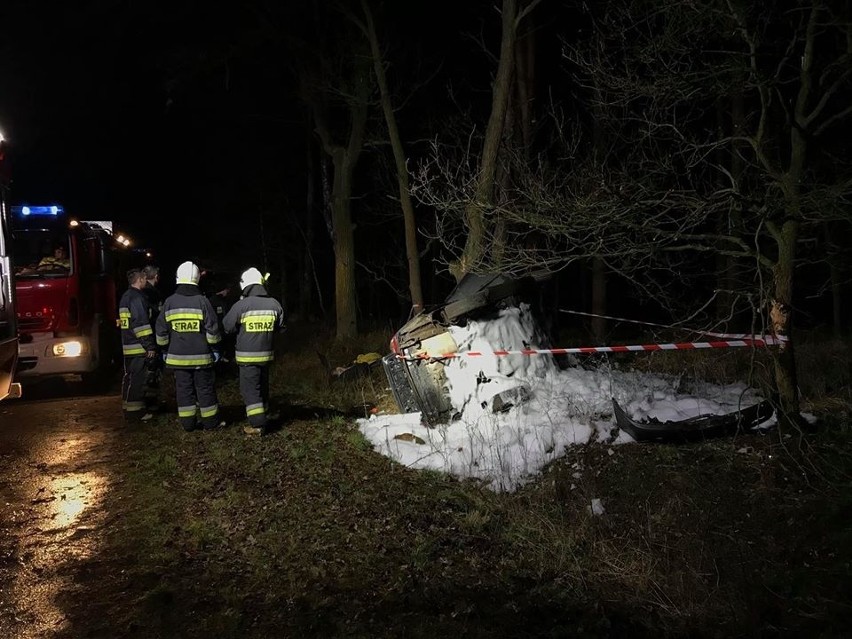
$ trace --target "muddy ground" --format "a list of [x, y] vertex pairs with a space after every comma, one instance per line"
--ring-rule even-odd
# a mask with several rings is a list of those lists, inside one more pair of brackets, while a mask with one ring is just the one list
[[120, 479], [114, 475], [115, 460], [123, 456], [119, 395], [80, 396], [78, 387], [52, 384], [44, 387], [28, 388], [26, 399], [8, 401], [0, 405], [0, 499], [3, 505], [0, 529], [0, 636], [24, 639], [41, 639], [68, 628], [68, 612], [60, 602], [73, 593], [84, 596], [87, 583], [79, 583], [77, 569], [81, 563], [97, 556], [101, 549], [103, 534], [113, 515], [107, 504], [107, 496]]
[[[238, 426], [239, 399], [224, 380], [219, 402], [235, 424], [220, 433], [183, 433], [169, 412], [133, 430], [123, 425], [117, 391], [90, 397], [71, 384], [25, 389], [25, 399], [0, 403], [0, 499], [0, 637], [27, 639], [205, 637], [622, 637], [852, 637], [851, 450], [846, 422], [831, 423], [815, 436], [746, 436], [685, 446], [578, 446], [526, 488], [507, 496], [435, 473], [410, 471], [373, 452], [354, 426], [351, 403], [385, 392], [380, 377], [355, 390], [347, 410], [340, 388], [318, 398], [316, 380], [306, 379], [304, 359], [278, 375], [290, 385], [276, 389], [284, 426], [263, 440], [246, 436]], [[604, 516], [591, 515], [587, 504], [600, 496], [608, 506]]]

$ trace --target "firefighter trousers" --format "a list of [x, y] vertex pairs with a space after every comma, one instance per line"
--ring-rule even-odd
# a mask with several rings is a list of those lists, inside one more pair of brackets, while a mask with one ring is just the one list
[[249, 424], [254, 427], [264, 427], [267, 423], [267, 417], [266, 412], [268, 408], [269, 390], [269, 376], [268, 365], [239, 365], [239, 380], [240, 392], [246, 407], [246, 414]]
[[145, 401], [146, 357], [124, 357], [122, 385], [122, 407], [125, 418], [130, 419], [138, 419], [144, 415], [146, 406]]
[[147, 409], [155, 411], [159, 409], [160, 396], [160, 390], [162, 375], [163, 363], [161, 358], [157, 357], [146, 361], [146, 377], [144, 389], [144, 398]]
[[199, 424], [206, 429], [212, 429], [217, 427], [219, 423], [217, 394], [215, 387], [215, 374], [211, 365], [210, 367], [190, 369], [173, 368], [179, 420], [184, 430], [194, 430]]

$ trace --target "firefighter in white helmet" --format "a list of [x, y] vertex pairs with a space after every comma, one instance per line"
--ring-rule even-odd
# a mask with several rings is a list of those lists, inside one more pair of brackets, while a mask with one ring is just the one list
[[177, 268], [177, 285], [174, 293], [165, 299], [162, 310], [156, 321], [156, 333], [157, 345], [166, 350], [165, 365], [174, 373], [179, 420], [184, 430], [190, 431], [202, 427], [208, 431], [225, 425], [220, 420], [213, 365], [219, 359], [218, 346], [222, 339], [215, 311], [210, 302], [198, 287], [200, 271], [194, 263], [186, 261]]
[[285, 317], [283, 306], [268, 293], [265, 287], [266, 277], [256, 268], [252, 267], [243, 272], [240, 282], [243, 297], [232, 306], [223, 319], [223, 328], [226, 333], [236, 333], [235, 360], [239, 369], [240, 391], [245, 404], [248, 424], [243, 430], [249, 434], [265, 435], [268, 425], [269, 391], [269, 366], [274, 358], [273, 338], [276, 333], [284, 329]]

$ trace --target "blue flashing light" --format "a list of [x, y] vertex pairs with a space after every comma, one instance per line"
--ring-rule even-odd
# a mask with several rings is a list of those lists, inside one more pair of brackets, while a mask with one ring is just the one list
[[12, 206], [12, 212], [14, 216], [27, 217], [57, 217], [64, 214], [64, 207], [57, 205], [35, 206], [22, 205], [22, 206]]

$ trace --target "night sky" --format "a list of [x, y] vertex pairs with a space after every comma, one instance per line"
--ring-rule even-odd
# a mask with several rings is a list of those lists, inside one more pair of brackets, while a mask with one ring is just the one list
[[[294, 274], [299, 234], [291, 219], [305, 214], [309, 166], [316, 167], [319, 149], [295, 71], [319, 51], [342, 51], [342, 44], [364, 38], [332, 6], [347, 5], [360, 16], [360, 0], [283, 2], [275, 0], [251, 0], [229, 3], [112, 0], [56, 1], [6, 0], [0, 7], [0, 128], [8, 140], [12, 175], [11, 203], [61, 203], [78, 219], [110, 219], [155, 253], [157, 262], [170, 272], [183, 259], [243, 266], [267, 259], [267, 243], [280, 253], [273, 266]], [[427, 153], [430, 139], [453, 136], [461, 148], [472, 131], [482, 133], [491, 105], [491, 85], [499, 49], [500, 15], [494, 0], [418, 0], [410, 2], [375, 2], [374, 9], [410, 168]], [[406, 288], [396, 183], [380, 107], [373, 103], [352, 199], [361, 292], [381, 287], [395, 305]], [[537, 109], [542, 122], [551, 99], [569, 118], [580, 113], [588, 133], [593, 126], [583, 105], [582, 90], [565, 70], [564, 45], [583, 36], [593, 7], [546, 0], [535, 8]], [[333, 252], [323, 219], [315, 215], [313, 256], [328, 302], [333, 290]], [[422, 261], [427, 278], [427, 303], [439, 301], [450, 278], [430, 253]], [[818, 264], [808, 296], [823, 295], [824, 268]], [[396, 268], [396, 290], [381, 283], [382, 269]], [[346, 126], [338, 110], [336, 128]], [[708, 123], [717, 112], [708, 108]]]
[[[249, 2], [232, 4], [108, 1], [34, 3], [20, 0], [2, 3], [3, 38], [0, 68], [0, 126], [9, 142], [13, 174], [12, 203], [59, 202], [80, 219], [113, 219], [168, 262], [233, 249], [237, 244], [250, 253], [263, 207], [304, 207], [306, 145], [311, 140], [304, 103], [299, 99], [292, 67], [311, 45], [304, 33], [304, 3]], [[398, 15], [386, 14], [396, 35], [408, 34], [409, 52], [424, 75], [440, 68], [445, 78], [460, 66], [454, 52], [466, 37], [464, 23], [475, 32], [484, 21], [499, 27], [492, 3], [480, 3], [489, 20], [472, 9], [467, 17], [457, 9], [448, 14], [444, 3], [416, 3]], [[442, 43], [426, 55], [418, 48], [425, 38], [439, 38]], [[430, 109], [428, 96], [418, 95], [420, 109]], [[439, 99], [446, 101], [446, 90], [437, 85]]]
[[[198, 252], [191, 238], [203, 243], [216, 237], [209, 222], [250, 202], [250, 181], [274, 155], [278, 170], [294, 167], [294, 161], [303, 156], [304, 131], [290, 81], [278, 71], [259, 68], [255, 60], [241, 61], [230, 49], [240, 44], [242, 26], [231, 11], [176, 10], [165, 3], [54, 3], [52, 10], [35, 9], [33, 2], [6, 3], [0, 107], [0, 121], [10, 142], [14, 182], [11, 199], [16, 202], [58, 201], [79, 218], [116, 220], [147, 244]], [[189, 244], [173, 242], [179, 236]]]

